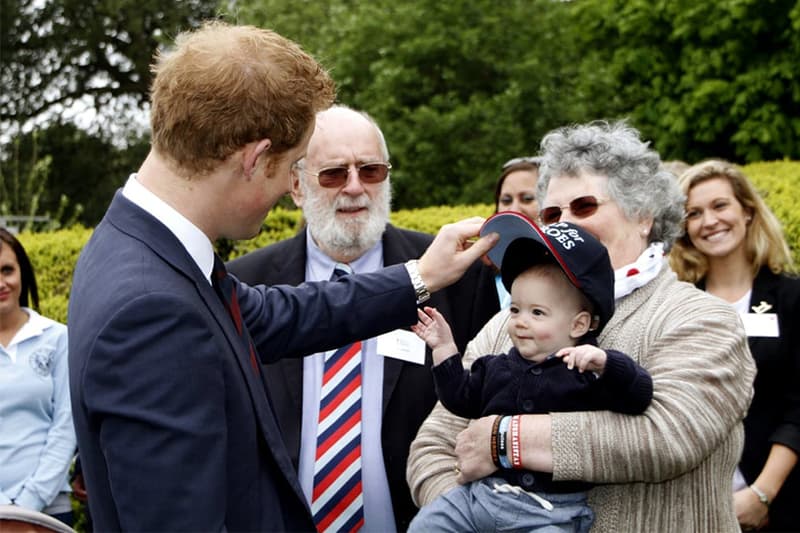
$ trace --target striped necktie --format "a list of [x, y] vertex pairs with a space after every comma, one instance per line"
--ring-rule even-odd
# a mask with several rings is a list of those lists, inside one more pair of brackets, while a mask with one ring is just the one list
[[[317, 433], [317, 446], [314, 469], [314, 482], [311, 509], [318, 532], [358, 531], [364, 524], [361, 466], [361, 342], [357, 341], [325, 355]], [[331, 280], [352, 272], [348, 265], [337, 264]]]

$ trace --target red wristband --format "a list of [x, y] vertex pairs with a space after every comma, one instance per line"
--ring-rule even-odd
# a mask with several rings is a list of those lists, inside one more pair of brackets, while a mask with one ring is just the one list
[[511, 417], [510, 428], [510, 438], [511, 442], [510, 447], [510, 458], [512, 467], [516, 469], [522, 468], [521, 448], [520, 429], [520, 415], [516, 415]]

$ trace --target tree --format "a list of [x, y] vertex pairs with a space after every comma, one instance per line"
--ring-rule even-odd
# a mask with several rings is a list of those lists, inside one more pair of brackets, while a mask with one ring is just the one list
[[576, 33], [576, 45], [586, 52], [581, 68], [582, 79], [595, 78], [593, 83], [584, 85], [589, 114], [597, 116], [629, 116], [665, 157], [694, 161], [713, 156], [744, 162], [800, 156], [800, 80], [797, 76], [797, 60], [800, 55], [800, 4], [793, 0], [732, 0], [716, 2], [696, 2], [689, 0], [584, 0], [574, 3], [574, 24], [585, 31]]
[[[698, 160], [712, 155], [742, 162], [800, 156], [800, 78], [796, 75], [800, 46], [800, 3], [795, 0], [723, 0], [699, 3], [688, 0], [450, 0], [373, 0], [355, 3], [351, 0], [228, 0], [228, 20], [271, 28], [300, 43], [327, 67], [337, 83], [339, 102], [370, 112], [382, 126], [392, 155], [395, 208], [489, 202], [501, 163], [511, 157], [536, 154], [541, 137], [551, 129], [574, 122], [627, 117], [666, 159]], [[30, 131], [32, 124], [55, 123], [40, 132], [40, 155], [52, 155], [51, 174], [41, 202], [54, 210], [62, 193], [87, 205], [81, 221], [97, 221], [112, 191], [140, 161], [146, 138], [129, 151], [116, 151], [128, 123], [127, 112], [145, 113], [152, 51], [172, 40], [176, 33], [214, 15], [218, 0], [92, 0], [0, 0], [0, 134], [13, 138], [18, 130]], [[79, 100], [97, 108], [116, 104], [116, 129], [93, 124], [94, 142], [66, 129], [55, 115]], [[81, 182], [91, 183], [89, 197], [75, 196]]]
[[73, 223], [82, 210], [82, 205], [78, 204], [73, 207], [71, 214], [67, 214], [69, 199], [62, 194], [55, 206], [55, 212], [42, 205], [42, 200], [46, 193], [46, 184], [52, 169], [52, 157], [48, 155], [40, 157], [37, 131], [28, 136], [27, 150], [21, 150], [22, 138], [14, 139], [11, 157], [0, 166], [0, 217], [4, 224], [23, 230], [54, 230]]
[[494, 184], [502, 163], [511, 157], [536, 153], [541, 134], [567, 120], [576, 118], [566, 97], [574, 77], [569, 73], [577, 62], [571, 49], [560, 44], [565, 27], [557, 21], [567, 13], [565, 4], [548, 0], [495, 2], [491, 0], [441, 2], [436, 0], [350, 2], [339, 0], [324, 3], [301, 1], [289, 4], [279, 0], [238, 1], [238, 20], [271, 28], [295, 40], [321, 60], [338, 84], [338, 101], [369, 112], [382, 126], [392, 155], [395, 207], [484, 202], [491, 201]]
[[[26, 178], [20, 180], [21, 188], [36, 189], [36, 214], [48, 213], [58, 224], [65, 225], [77, 221], [88, 227], [96, 225], [102, 217], [116, 189], [123, 185], [129, 174], [136, 169], [146, 155], [149, 145], [147, 138], [130, 140], [123, 149], [98, 134], [91, 134], [70, 123], [59, 122], [27, 134], [21, 134], [12, 141], [13, 152], [10, 156], [0, 161], [0, 175], [9, 177], [18, 176], [41, 176], [35, 181]], [[11, 209], [9, 214], [27, 214], [27, 204], [20, 204], [23, 209]], [[36, 170], [47, 161], [47, 173]], [[29, 192], [20, 195], [26, 199], [34, 196]], [[0, 198], [6, 198], [1, 187]]]
[[79, 101], [115, 117], [140, 111], [146, 104], [150, 80], [149, 66], [155, 50], [169, 40], [179, 31], [198, 25], [201, 20], [215, 16], [217, 0], [184, 0], [177, 2], [154, 0], [0, 0], [0, 62], [2, 66], [0, 73], [0, 127], [12, 135], [20, 128], [30, 127], [31, 121], [47, 123]]

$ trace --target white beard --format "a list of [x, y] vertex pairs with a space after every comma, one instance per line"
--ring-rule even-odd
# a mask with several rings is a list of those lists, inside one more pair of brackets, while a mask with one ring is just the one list
[[[301, 184], [305, 198], [303, 213], [311, 235], [319, 247], [330, 254], [353, 258], [360, 257], [380, 240], [388, 222], [391, 205], [391, 187], [388, 179], [381, 184], [373, 202], [365, 192], [357, 197], [342, 195], [337, 196], [332, 204], [328, 203], [327, 198], [316, 189], [308, 188], [303, 180]], [[337, 210], [344, 208], [363, 208], [367, 207], [367, 212], [343, 221], [337, 217]]]

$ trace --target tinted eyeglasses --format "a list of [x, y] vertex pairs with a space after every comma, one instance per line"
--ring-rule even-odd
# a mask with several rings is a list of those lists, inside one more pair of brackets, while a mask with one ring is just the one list
[[563, 210], [568, 209], [576, 218], [585, 218], [594, 214], [602, 204], [608, 202], [608, 200], [599, 200], [594, 196], [588, 195], [573, 199], [567, 206], [552, 206], [543, 208], [539, 213], [542, 223], [546, 225], [558, 222], [562, 216]]
[[519, 157], [513, 158], [504, 163], [502, 167], [502, 171], [504, 171], [510, 167], [519, 164], [526, 163], [538, 166], [541, 164], [541, 157], [535, 157], [530, 156], [526, 157]]
[[[321, 187], [330, 188], [337, 188], [346, 184], [350, 171], [350, 166], [341, 165], [321, 169], [316, 173], [302, 170], [308, 174], [317, 177], [319, 183]], [[388, 176], [391, 164], [387, 162], [370, 162], [361, 164], [355, 165], [359, 178], [364, 183], [378, 183], [384, 181]]]

